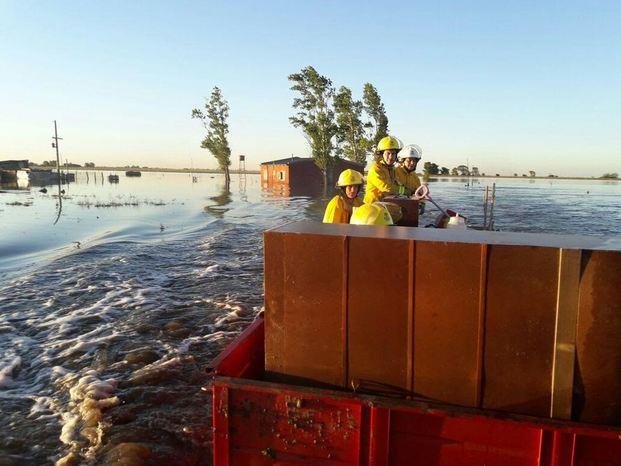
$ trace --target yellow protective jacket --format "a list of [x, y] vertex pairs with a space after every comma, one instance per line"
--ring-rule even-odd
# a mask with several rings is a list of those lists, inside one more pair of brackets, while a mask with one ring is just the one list
[[371, 165], [367, 175], [367, 181], [365, 190], [364, 203], [369, 204], [377, 201], [381, 201], [384, 196], [388, 194], [399, 194], [399, 188], [395, 176], [393, 167], [390, 167], [381, 161], [375, 162]]
[[364, 204], [360, 198], [354, 198], [352, 204], [350, 204], [340, 195], [336, 195], [331, 199], [326, 208], [323, 220], [323, 223], [349, 223], [350, 218], [352, 213], [353, 207], [359, 207]]
[[421, 184], [420, 180], [415, 171], [409, 172], [402, 166], [400, 166], [395, 169], [395, 176], [398, 184], [405, 187], [405, 195], [412, 195]]

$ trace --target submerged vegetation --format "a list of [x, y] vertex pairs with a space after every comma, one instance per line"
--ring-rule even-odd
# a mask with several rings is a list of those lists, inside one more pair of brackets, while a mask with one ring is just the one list
[[79, 201], [76, 204], [81, 207], [92, 208], [90, 207], [99, 208], [124, 207], [154, 206], [165, 206], [169, 204], [161, 200], [151, 200], [147, 199], [141, 200], [133, 198], [128, 199], [130, 200], [120, 201], [91, 201], [87, 200]]
[[6, 202], [5, 205], [12, 206], [28, 206], [26, 207], [32, 206], [33, 202], [31, 201], [19, 202], [21, 201], [14, 201], [12, 202]]

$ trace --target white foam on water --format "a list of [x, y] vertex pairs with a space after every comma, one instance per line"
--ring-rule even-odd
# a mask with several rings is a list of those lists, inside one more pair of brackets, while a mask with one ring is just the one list
[[20, 356], [13, 355], [1, 361], [0, 362], [0, 389], [11, 388], [14, 384], [14, 376], [16, 372], [21, 366], [22, 360]]
[[56, 418], [60, 416], [60, 408], [56, 399], [48, 396], [34, 396], [30, 398], [33, 402], [28, 415], [29, 418], [35, 418], [39, 420], [50, 418]]
[[215, 300], [205, 300], [220, 309], [228, 311], [227, 313], [219, 317], [214, 323], [214, 327], [218, 328], [237, 322], [244, 320], [248, 320], [259, 312], [260, 308], [254, 306], [251, 310], [248, 306], [237, 302], [228, 296], [223, 301]]
[[238, 335], [240, 333], [237, 331], [216, 331], [218, 332], [196, 336], [190, 337], [183, 340], [174, 351], [179, 354], [183, 355], [188, 353], [191, 345], [195, 344], [204, 343], [211, 343], [218, 342], [223, 340], [227, 341]]
[[59, 459], [56, 464], [61, 465], [68, 463], [71, 459], [79, 455], [86, 459], [93, 459], [100, 445], [104, 430], [106, 426], [102, 420], [103, 411], [108, 408], [119, 404], [119, 399], [114, 394], [117, 388], [117, 381], [111, 378], [104, 380], [100, 379], [97, 371], [89, 370], [80, 375], [71, 373], [67, 374], [62, 378], [61, 382], [69, 386], [70, 401], [68, 405], [69, 410], [62, 413], [60, 441], [69, 447], [66, 455]]
[[202, 278], [207, 276], [212, 275], [220, 268], [220, 264], [213, 264], [203, 269], [199, 269], [198, 273], [197, 271], [197, 276]]
[[110, 334], [94, 337], [96, 335], [102, 332], [103, 328], [99, 327], [83, 335], [81, 335], [76, 338], [71, 340], [72, 344], [62, 351], [57, 354], [57, 356], [65, 358], [71, 356], [76, 353], [81, 353], [90, 351], [98, 348], [102, 346], [106, 343], [112, 342], [120, 338], [120, 333], [114, 331]]
[[179, 357], [175, 357], [168, 359], [160, 359], [137, 370], [133, 372], [132, 379], [137, 375], [141, 375], [148, 372], [153, 371], [158, 371], [164, 369], [171, 369], [178, 366], [182, 365], [182, 359]]

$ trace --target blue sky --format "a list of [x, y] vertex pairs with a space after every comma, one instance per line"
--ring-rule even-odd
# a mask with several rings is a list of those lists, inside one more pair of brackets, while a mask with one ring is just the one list
[[288, 123], [293, 96], [286, 77], [310, 64], [338, 85], [347, 85], [359, 97], [364, 82], [373, 82], [384, 100], [392, 133], [406, 142], [421, 145], [425, 159], [450, 167], [467, 162], [487, 173], [520, 174], [532, 169], [542, 174], [598, 176], [621, 168], [621, 1], [417, 2], [281, 1], [181, 2], [45, 2], [0, 0], [0, 158], [29, 158], [37, 162], [55, 157], [50, 144], [54, 119], [59, 121], [63, 154], [69, 161], [176, 167], [216, 167], [212, 157], [199, 146], [204, 133], [198, 122], [189, 118], [191, 109], [202, 104], [215, 84], [221, 88], [231, 107], [230, 140], [234, 156], [246, 154], [249, 167], [290, 154], [310, 154], [302, 133]]

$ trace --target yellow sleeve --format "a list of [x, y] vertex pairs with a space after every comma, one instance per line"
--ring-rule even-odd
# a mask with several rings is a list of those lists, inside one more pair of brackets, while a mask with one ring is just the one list
[[421, 184], [420, 180], [415, 172], [409, 173], [402, 167], [398, 167], [395, 171], [395, 176], [399, 184], [405, 187], [409, 191], [405, 194], [412, 195]]
[[337, 195], [331, 199], [327, 206], [324, 214], [323, 223], [348, 223], [348, 215], [347, 210], [343, 207], [341, 197]]
[[368, 173], [367, 180], [367, 185], [372, 185], [379, 191], [383, 193], [396, 193], [396, 186], [392, 183], [390, 179], [386, 179], [386, 173], [379, 167], [378, 163], [374, 163], [370, 168]]

